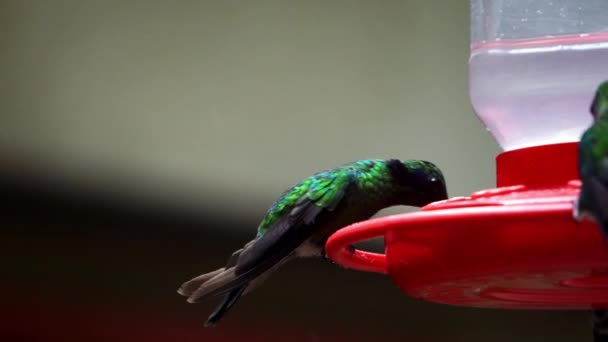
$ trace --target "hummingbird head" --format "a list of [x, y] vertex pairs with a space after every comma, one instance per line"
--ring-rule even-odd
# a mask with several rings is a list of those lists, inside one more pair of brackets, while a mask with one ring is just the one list
[[608, 81], [604, 81], [598, 88], [593, 99], [590, 110], [595, 121], [603, 117], [608, 118]]
[[399, 189], [400, 204], [423, 206], [433, 202], [447, 199], [448, 195], [444, 177], [440, 169], [434, 164], [428, 161], [416, 160], [410, 160], [402, 161], [393, 159], [388, 161], [387, 164], [394, 182]]

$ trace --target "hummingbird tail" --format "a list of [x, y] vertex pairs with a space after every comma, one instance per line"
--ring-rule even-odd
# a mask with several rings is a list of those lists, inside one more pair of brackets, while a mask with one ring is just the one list
[[599, 310], [592, 310], [592, 321], [594, 342], [608, 342], [608, 310], [603, 309]]
[[[250, 279], [246, 279], [242, 277], [237, 277], [235, 274], [235, 267], [231, 267], [227, 269], [223, 269], [214, 276], [200, 284], [188, 297], [187, 301], [190, 303], [196, 303], [215, 296], [224, 294], [242, 286], [246, 286]], [[194, 282], [196, 278], [192, 280]], [[199, 277], [204, 277], [204, 275]]]
[[191, 297], [200, 287], [212, 279], [221, 274], [227, 271], [231, 268], [233, 269], [237, 262], [240, 255], [243, 251], [245, 249], [252, 245], [255, 240], [252, 240], [246, 244], [243, 248], [236, 251], [231, 255], [226, 264], [226, 266], [216, 270], [208, 273], [202, 274], [183, 283], [177, 291], [179, 294], [187, 297]]
[[202, 274], [182, 284], [177, 291], [180, 295], [187, 297], [191, 296], [201, 285], [222, 272], [225, 271], [225, 268], [221, 268], [219, 269], [208, 273]]
[[215, 326], [232, 307], [236, 303], [247, 287], [247, 285], [244, 285], [232, 290], [225, 295], [222, 302], [208, 318], [205, 324], [205, 327], [211, 327]]
[[215, 296], [224, 295], [224, 300], [212, 314], [207, 321], [206, 326], [212, 326], [217, 323], [242, 295], [250, 291], [261, 284], [273, 271], [289, 260], [297, 256], [296, 249], [304, 243], [311, 235], [310, 227], [322, 210], [315, 202], [307, 200], [300, 203], [291, 212], [280, 219], [278, 223], [274, 224], [274, 228], [247, 244], [241, 249], [233, 253], [224, 267], [212, 272], [198, 276], [188, 281], [181, 286], [177, 292], [187, 297], [188, 303], [196, 303]]

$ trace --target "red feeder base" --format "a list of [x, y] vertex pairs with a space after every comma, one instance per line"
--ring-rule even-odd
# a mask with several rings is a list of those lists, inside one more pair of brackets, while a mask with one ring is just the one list
[[[498, 188], [476, 192], [469, 197], [454, 198], [430, 204], [418, 212], [378, 218], [355, 224], [340, 230], [330, 237], [325, 248], [329, 257], [346, 267], [369, 272], [388, 273], [401, 289], [412, 296], [439, 303], [477, 307], [538, 309], [585, 309], [608, 306], [608, 249], [596, 225], [590, 222], [576, 223], [572, 215], [572, 202], [578, 194], [580, 183], [577, 179], [577, 143], [568, 143], [534, 147], [502, 153], [497, 159]], [[347, 247], [354, 243], [384, 235], [387, 255], [356, 251], [352, 254]]]

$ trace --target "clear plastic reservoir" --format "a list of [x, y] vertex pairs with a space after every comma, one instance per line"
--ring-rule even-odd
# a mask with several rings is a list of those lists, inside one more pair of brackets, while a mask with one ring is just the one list
[[472, 104], [477, 114], [502, 148], [506, 150], [553, 143], [578, 141], [583, 131], [591, 122], [589, 107], [594, 92], [599, 83], [608, 79], [608, 0], [471, 0], [471, 23], [470, 94]]

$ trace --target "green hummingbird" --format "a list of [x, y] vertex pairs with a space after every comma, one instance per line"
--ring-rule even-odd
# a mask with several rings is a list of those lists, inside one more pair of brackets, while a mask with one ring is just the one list
[[214, 326], [230, 310], [240, 297], [257, 287], [275, 270], [296, 257], [325, 257], [324, 245], [330, 235], [344, 226], [370, 218], [381, 209], [396, 205], [421, 206], [447, 198], [446, 184], [441, 170], [431, 162], [418, 160], [368, 159], [358, 161], [330, 170], [314, 174], [284, 192], [268, 211], [258, 227], [256, 237], [232, 254], [224, 267], [198, 276], [184, 283], [178, 290], [179, 294], [188, 297], [187, 302], [194, 303], [216, 296], [223, 295], [223, 300], [207, 320], [205, 326]]
[[589, 218], [597, 222], [605, 239], [608, 239], [608, 80], [599, 86], [592, 101], [590, 110], [593, 117], [593, 124], [585, 131], [580, 140], [578, 150], [578, 161], [579, 175], [582, 182], [581, 190], [577, 199], [574, 204], [574, 217], [578, 222], [585, 218]]
[[[578, 163], [579, 173], [582, 183], [581, 190], [577, 199], [575, 200], [573, 214], [577, 222], [587, 218], [597, 222], [605, 239], [608, 240], [608, 81], [604, 81], [598, 88], [592, 101], [590, 111], [593, 117], [593, 124], [583, 134], [580, 140], [578, 150]], [[592, 310], [592, 323], [594, 342], [608, 341], [608, 311], [601, 309]]]

